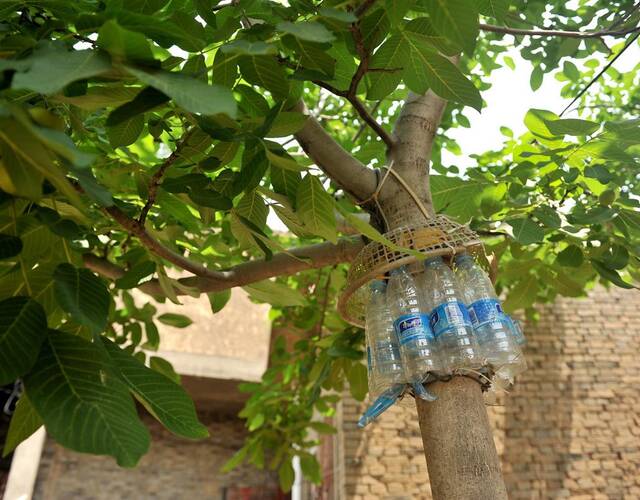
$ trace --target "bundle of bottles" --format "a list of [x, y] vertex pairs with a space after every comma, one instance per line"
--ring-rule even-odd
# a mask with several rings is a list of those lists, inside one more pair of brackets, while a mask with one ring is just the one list
[[391, 406], [410, 388], [415, 396], [428, 401], [437, 399], [423, 386], [430, 374], [438, 378], [455, 373], [476, 373], [485, 368], [490, 368], [495, 377], [509, 383], [513, 382], [513, 377], [525, 369], [526, 365], [521, 349], [525, 340], [520, 324], [504, 313], [493, 286], [488, 276], [468, 253], [455, 255], [452, 270], [440, 256], [424, 261], [424, 270], [412, 274], [406, 266], [394, 269], [386, 280], [375, 280], [370, 283], [370, 294], [366, 312], [366, 335], [370, 398], [373, 402], [361, 417], [358, 426], [364, 427]]

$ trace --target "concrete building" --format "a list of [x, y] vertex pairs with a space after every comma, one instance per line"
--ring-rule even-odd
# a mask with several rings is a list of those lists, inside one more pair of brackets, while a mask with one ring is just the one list
[[[562, 299], [540, 309], [540, 322], [526, 325], [528, 368], [509, 395], [503, 394], [489, 411], [510, 497], [514, 499], [640, 499], [640, 292], [597, 288], [585, 299]], [[237, 390], [238, 380], [258, 380], [266, 366], [270, 333], [266, 306], [253, 305], [242, 292], [234, 292], [232, 302], [220, 313], [212, 316], [206, 300], [184, 299], [195, 324], [184, 330], [165, 329], [162, 333], [162, 353], [183, 376], [184, 385], [196, 401], [203, 422], [210, 427], [211, 438], [197, 443], [176, 438], [146, 417], [153, 436], [151, 451], [134, 471], [119, 469], [112, 459], [79, 454], [62, 449], [40, 433], [19, 448], [13, 460], [5, 500], [57, 499], [268, 499], [283, 498], [273, 474], [246, 467], [222, 476], [218, 469], [240, 445], [245, 435], [244, 423], [236, 417], [245, 396]], [[355, 424], [364, 406], [345, 396], [336, 411], [337, 436], [325, 440], [317, 452], [323, 465], [324, 483], [318, 488], [298, 481], [292, 499], [404, 500], [430, 498], [425, 459], [413, 405], [393, 408], [363, 432]]]

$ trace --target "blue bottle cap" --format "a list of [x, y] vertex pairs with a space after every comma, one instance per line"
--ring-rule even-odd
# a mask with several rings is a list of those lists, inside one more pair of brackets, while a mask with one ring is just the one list
[[462, 264], [468, 262], [469, 262], [473, 263], [473, 259], [472, 256], [467, 253], [463, 253], [455, 256], [454, 260], [456, 264]]
[[374, 291], [383, 292], [386, 290], [387, 284], [385, 281], [376, 279], [371, 281], [369, 287], [371, 291]]

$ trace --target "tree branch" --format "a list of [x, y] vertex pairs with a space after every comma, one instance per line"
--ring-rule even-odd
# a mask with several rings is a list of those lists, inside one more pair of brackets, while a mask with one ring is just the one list
[[170, 154], [151, 178], [148, 188], [148, 199], [143, 207], [139, 216], [138, 221], [142, 226], [144, 226], [146, 218], [150, 210], [154, 205], [157, 194], [157, 190], [166, 170], [171, 166], [179, 159], [182, 148], [188, 141], [195, 129], [192, 130], [185, 133], [179, 144], [177, 145], [175, 150]]
[[139, 221], [130, 218], [116, 206], [102, 208], [109, 215], [119, 224], [131, 234], [137, 237], [144, 246], [156, 255], [170, 262], [176, 266], [203, 278], [226, 281], [230, 278], [226, 272], [220, 271], [213, 271], [177, 253], [163, 245], [149, 234], [145, 228]]
[[[380, 191], [379, 200], [390, 230], [411, 221], [417, 222], [425, 220], [425, 215], [417, 202], [411, 199], [415, 196], [428, 213], [430, 217], [434, 215], [429, 183], [429, 166], [434, 138], [447, 102], [429, 90], [425, 95], [409, 94], [395, 125], [394, 133], [396, 140], [396, 146], [389, 157], [390, 165], [394, 172], [403, 182], [390, 175]], [[410, 194], [406, 186], [411, 188]]]
[[[365, 166], [344, 149], [328, 134], [314, 117], [309, 116], [303, 128], [294, 134], [296, 139], [302, 148], [320, 169], [344, 190], [357, 200], [363, 200], [369, 197], [376, 189], [377, 179], [375, 172]], [[303, 102], [299, 101], [294, 108], [296, 111], [307, 114], [307, 109]]]
[[363, 103], [358, 98], [355, 94], [351, 95], [350, 90], [346, 91], [342, 91], [331, 85], [320, 80], [312, 80], [313, 83], [337, 96], [347, 99], [361, 118], [385, 143], [389, 149], [393, 148], [395, 143], [393, 138], [371, 114]]
[[[340, 239], [337, 244], [329, 243], [322, 243], [305, 247], [294, 248], [285, 252], [274, 254], [271, 260], [256, 260], [243, 263], [233, 267], [223, 272], [225, 277], [223, 280], [198, 276], [178, 279], [181, 284], [198, 289], [202, 293], [216, 292], [235, 287], [242, 286], [277, 276], [288, 276], [303, 271], [351, 261], [364, 246], [364, 242], [361, 237]], [[96, 273], [113, 280], [122, 277], [126, 271], [120, 267], [103, 258], [90, 254], [83, 254], [85, 266]], [[156, 279], [142, 283], [138, 288], [142, 291], [153, 296], [165, 295]], [[175, 290], [179, 295], [187, 293], [179, 290]]]
[[514, 35], [533, 36], [562, 37], [583, 39], [598, 38], [609, 36], [623, 36], [633, 32], [640, 31], [640, 26], [618, 30], [612, 30], [608, 29], [602, 30], [582, 32], [578, 31], [552, 30], [546, 29], [523, 29], [492, 25], [488, 24], [480, 23], [480, 29], [484, 31], [489, 32]]

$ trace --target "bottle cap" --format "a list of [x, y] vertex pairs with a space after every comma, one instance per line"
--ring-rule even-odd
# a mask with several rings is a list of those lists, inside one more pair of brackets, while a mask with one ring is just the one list
[[442, 263], [443, 261], [442, 257], [439, 256], [437, 257], [430, 258], [424, 261], [426, 262], [424, 263], [425, 267], [431, 267], [436, 266]]
[[386, 289], [387, 284], [385, 281], [381, 280], [374, 280], [370, 283], [369, 287], [371, 291], [375, 291], [384, 292]]
[[390, 275], [392, 276], [402, 274], [406, 272], [407, 272], [407, 267], [408, 266], [404, 265], [390, 271]]
[[455, 256], [454, 260], [456, 264], [460, 264], [468, 262], [473, 262], [473, 258], [467, 253], [463, 253]]

